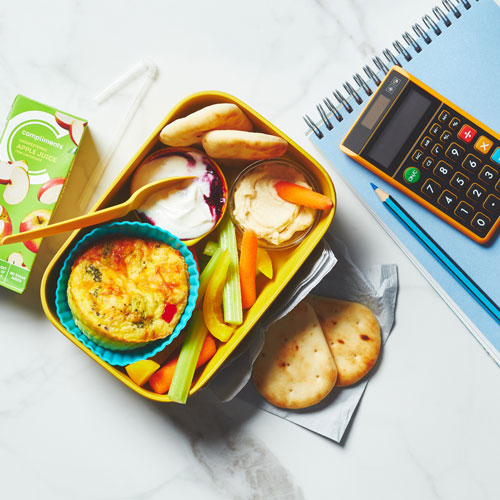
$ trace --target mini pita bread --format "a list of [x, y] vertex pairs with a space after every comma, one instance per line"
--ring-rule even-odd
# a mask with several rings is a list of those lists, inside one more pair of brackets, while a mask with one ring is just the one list
[[185, 117], [176, 120], [166, 125], [160, 133], [160, 141], [166, 145], [175, 146], [189, 146], [194, 144], [201, 143], [202, 136], [209, 131], [219, 129], [230, 129], [248, 131], [254, 130], [250, 121], [237, 105], [230, 103], [220, 103], [207, 106]]
[[291, 409], [298, 409], [308, 407], [318, 403], [332, 390], [335, 385], [337, 374], [335, 363], [331, 355], [317, 317], [311, 305], [306, 302], [302, 302], [286, 316], [273, 324], [267, 332], [264, 346], [253, 367], [253, 379], [256, 389], [267, 401], [276, 406]]
[[347, 386], [356, 383], [369, 372], [376, 362], [380, 351], [381, 341], [380, 329], [377, 320], [371, 311], [363, 305], [358, 303], [314, 296], [310, 296], [310, 301], [318, 317], [329, 347], [337, 365], [338, 373], [337, 386]]
[[203, 138], [202, 143], [205, 150], [208, 155], [214, 158], [228, 158], [250, 160], [257, 160], [275, 158], [281, 156], [286, 152], [288, 145], [287, 141], [280, 137], [262, 133], [241, 131], [237, 130], [217, 130], [206, 133]]

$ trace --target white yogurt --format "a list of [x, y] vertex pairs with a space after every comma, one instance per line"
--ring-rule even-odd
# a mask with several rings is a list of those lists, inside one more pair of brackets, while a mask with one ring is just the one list
[[167, 189], [159, 191], [151, 196], [138, 210], [156, 225], [169, 231], [181, 239], [190, 239], [198, 237], [208, 232], [215, 224], [209, 207], [203, 197], [203, 185], [196, 179], [181, 184], [179, 189]]
[[146, 184], [170, 177], [183, 176], [197, 176], [192, 180], [188, 180], [175, 187], [159, 191], [150, 197], [138, 210], [147, 221], [169, 231], [181, 239], [191, 239], [199, 237], [210, 231], [216, 224], [221, 215], [226, 196], [225, 188], [219, 173], [208, 158], [200, 152], [169, 150], [164, 150], [159, 156], [153, 155], [153, 158], [141, 164], [134, 175], [131, 186], [131, 192], [135, 191]]

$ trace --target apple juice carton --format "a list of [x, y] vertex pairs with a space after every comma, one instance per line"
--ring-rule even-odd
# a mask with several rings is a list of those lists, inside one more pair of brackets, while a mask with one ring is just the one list
[[[9, 235], [40, 227], [48, 224], [61, 193], [66, 179], [69, 173], [86, 127], [86, 121], [22, 96], [18, 95], [12, 104], [0, 142], [0, 238]], [[18, 243], [0, 246], [0, 285], [20, 293], [24, 291], [42, 239], [36, 239]]]

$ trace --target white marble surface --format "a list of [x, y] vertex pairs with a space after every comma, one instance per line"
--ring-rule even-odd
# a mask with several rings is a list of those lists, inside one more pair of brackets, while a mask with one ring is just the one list
[[[186, 407], [156, 404], [130, 391], [74, 346], [47, 321], [39, 303], [39, 285], [43, 268], [59, 242], [46, 240], [27, 292], [21, 296], [0, 288], [0, 497], [12, 499], [156, 499], [165, 498], [290, 499], [357, 498], [410, 499], [499, 499], [500, 370], [386, 234], [376, 227], [349, 190], [332, 174], [339, 196], [334, 230], [347, 243], [360, 266], [394, 261], [400, 268], [400, 291], [395, 328], [343, 443], [339, 445], [237, 400], [220, 405], [208, 390], [200, 392]], [[101, 106], [92, 97], [143, 57], [150, 57], [159, 67], [159, 75], [125, 133], [94, 195], [95, 200], [176, 101], [197, 90], [220, 89], [241, 98], [273, 122], [319, 160], [323, 158], [305, 137], [301, 114], [313, 110], [318, 99], [377, 54], [434, 5], [434, 0], [396, 2], [387, 0], [209, 2], [131, 1], [40, 2], [30, 0], [0, 3], [0, 116], [5, 116], [15, 94], [20, 93], [90, 119], [91, 139], [87, 146], [88, 164], [79, 172], [80, 184], [69, 193], [60, 218], [75, 213], [78, 193], [99, 157], [105, 156], [141, 82], [137, 82]]]

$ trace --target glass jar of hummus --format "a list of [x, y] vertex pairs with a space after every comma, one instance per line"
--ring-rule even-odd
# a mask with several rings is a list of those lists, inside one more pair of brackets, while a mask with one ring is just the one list
[[282, 249], [296, 245], [307, 235], [318, 219], [319, 215], [317, 210], [309, 208], [285, 201], [278, 195], [274, 186], [279, 181], [288, 181], [317, 191], [317, 184], [311, 174], [298, 164], [289, 160], [280, 158], [276, 159], [258, 161], [249, 166], [240, 173], [235, 180], [230, 195], [230, 214], [233, 221], [240, 231], [251, 229], [256, 231], [260, 247]]

